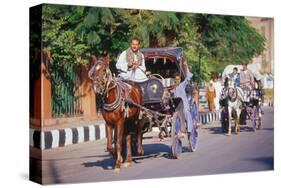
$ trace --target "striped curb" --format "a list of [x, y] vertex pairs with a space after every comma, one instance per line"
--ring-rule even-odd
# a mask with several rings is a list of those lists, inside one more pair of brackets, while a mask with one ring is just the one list
[[201, 124], [206, 124], [216, 121], [220, 121], [221, 119], [221, 112], [219, 111], [215, 111], [217, 112], [200, 112], [199, 115], [199, 120]]
[[30, 146], [43, 150], [45, 149], [49, 149], [61, 147], [68, 145], [76, 144], [90, 141], [99, 140], [105, 138], [106, 138], [105, 125], [106, 124], [100, 124], [98, 125], [91, 125], [73, 128], [56, 129], [48, 131], [42, 131], [38, 130], [30, 129]]
[[[74, 144], [98, 140], [106, 138], [105, 124], [103, 123], [97, 125], [90, 125], [72, 128], [56, 129], [48, 131], [43, 131], [32, 129], [30, 129], [30, 146], [43, 150], [48, 149], [56, 148]], [[206, 124], [210, 123], [214, 121], [220, 121], [220, 112], [218, 111], [216, 112], [203, 112], [199, 113], [199, 119], [201, 124]], [[153, 127], [153, 132], [159, 132], [159, 127]]]
[[275, 104], [271, 101], [272, 102], [267, 102], [263, 103], [263, 106], [273, 107], [274, 105]]

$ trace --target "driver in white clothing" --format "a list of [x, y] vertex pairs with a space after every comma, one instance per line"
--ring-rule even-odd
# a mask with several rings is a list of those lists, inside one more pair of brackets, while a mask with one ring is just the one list
[[121, 53], [118, 59], [116, 64], [116, 68], [122, 72], [118, 75], [123, 79], [131, 80], [137, 82], [142, 82], [147, 80], [148, 79], [145, 73], [146, 70], [145, 63], [144, 55], [139, 51], [140, 42], [138, 38], [135, 37], [131, 39], [131, 43], [130, 48], [129, 48]]

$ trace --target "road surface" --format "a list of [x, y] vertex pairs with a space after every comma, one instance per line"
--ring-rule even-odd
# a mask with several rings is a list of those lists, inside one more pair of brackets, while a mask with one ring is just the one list
[[144, 143], [145, 155], [140, 157], [134, 157], [134, 161], [132, 165], [126, 168], [123, 165], [120, 173], [115, 173], [112, 169], [113, 161], [105, 150], [106, 144], [106, 140], [102, 140], [74, 145], [48, 150], [44, 150], [42, 154], [43, 179], [43, 183], [47, 184], [60, 183], [89, 182], [123, 180], [183, 176], [200, 175], [256, 171], [273, 170], [274, 166], [273, 161], [273, 137], [274, 133], [273, 118], [274, 117], [273, 108], [265, 106], [264, 111], [265, 113], [262, 120], [262, 129], [254, 132], [249, 127], [244, 125], [240, 128], [242, 132], [238, 135], [233, 134], [230, 136], [226, 136], [220, 133], [220, 126], [219, 122], [203, 126], [199, 131], [200, 135], [199, 146], [197, 151], [193, 153], [189, 152], [183, 152], [179, 159], [170, 159], [170, 145], [171, 141], [168, 137], [164, 141], [160, 141], [157, 137], [150, 134], [145, 136]]

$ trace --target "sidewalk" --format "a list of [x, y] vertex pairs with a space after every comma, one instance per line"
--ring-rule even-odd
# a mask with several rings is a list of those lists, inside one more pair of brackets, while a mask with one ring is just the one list
[[85, 121], [78, 123], [65, 124], [61, 125], [44, 128], [41, 131], [37, 129], [30, 128], [30, 146], [44, 150], [45, 149], [55, 148], [73, 144], [97, 140], [101, 139], [106, 138], [105, 126], [105, 122], [102, 120], [98, 120], [94, 121]]
[[[67, 146], [68, 145], [81, 143], [85, 142], [94, 141], [106, 138], [106, 131], [105, 124], [104, 120], [96, 120], [94, 121], [83, 121], [74, 123], [62, 124], [55, 126], [43, 128], [41, 131], [37, 129], [30, 128], [30, 146], [43, 150], [48, 149]], [[216, 121], [220, 121], [220, 111], [214, 112], [200, 112], [199, 117], [200, 123], [203, 125]], [[160, 130], [156, 127], [152, 130], [156, 132]]]

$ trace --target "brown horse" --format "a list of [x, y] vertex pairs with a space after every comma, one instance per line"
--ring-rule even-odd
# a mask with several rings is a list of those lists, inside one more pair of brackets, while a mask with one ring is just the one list
[[[90, 61], [93, 65], [88, 74], [93, 84], [93, 89], [102, 96], [103, 103], [103, 107], [102, 114], [104, 119], [106, 123], [107, 139], [107, 149], [112, 155], [115, 160], [115, 171], [120, 171], [121, 164], [122, 160], [122, 145], [123, 135], [125, 136], [127, 149], [127, 153], [125, 162], [124, 166], [129, 166], [132, 162], [131, 139], [131, 135], [128, 129], [135, 129], [137, 134], [137, 151], [138, 155], [143, 155], [144, 151], [142, 145], [142, 134], [141, 127], [139, 123], [139, 117], [140, 109], [128, 102], [128, 99], [137, 104], [143, 105], [142, 96], [142, 92], [139, 86], [132, 83], [129, 84], [121, 81], [122, 80], [115, 80], [112, 78], [112, 74], [109, 68], [109, 57], [101, 58], [97, 59], [95, 56], [91, 56]], [[113, 131], [115, 128], [116, 140], [114, 150], [112, 146], [113, 136]], [[134, 124], [126, 124], [126, 122], [134, 122]]]

